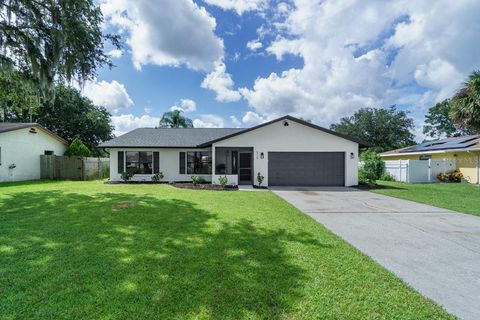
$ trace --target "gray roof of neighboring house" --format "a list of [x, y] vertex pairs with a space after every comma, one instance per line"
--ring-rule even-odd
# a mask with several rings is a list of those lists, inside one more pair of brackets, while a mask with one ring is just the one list
[[381, 155], [393, 155], [410, 153], [425, 152], [441, 151], [445, 150], [478, 149], [480, 148], [480, 135], [468, 135], [470, 136], [453, 137], [434, 141], [430, 141], [424, 142], [420, 144], [408, 147], [394, 150], [383, 153]]
[[3, 132], [13, 131], [14, 130], [26, 128], [36, 126], [38, 126], [38, 124], [34, 123], [18, 123], [4, 122], [0, 122], [0, 133]]
[[2, 133], [21, 129], [30, 128], [34, 127], [42, 130], [49, 135], [56, 139], [65, 144], [69, 143], [64, 139], [53, 132], [44, 127], [37, 123], [20, 123], [4, 122], [0, 122], [0, 133]]
[[98, 147], [110, 148], [121, 147], [191, 147], [196, 147], [213, 140], [246, 130], [239, 128], [139, 128], [101, 144]]

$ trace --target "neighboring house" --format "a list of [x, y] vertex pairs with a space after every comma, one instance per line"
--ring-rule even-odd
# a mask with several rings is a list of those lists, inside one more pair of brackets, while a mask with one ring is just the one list
[[50, 154], [63, 155], [68, 145], [65, 140], [38, 124], [34, 123], [0, 123], [0, 182], [29, 180], [40, 179], [40, 155]]
[[439, 160], [444, 160], [445, 163], [452, 164], [452, 170], [458, 169], [463, 175], [465, 180], [471, 183], [480, 183], [480, 173], [479, 169], [480, 159], [480, 135], [472, 135], [470, 136], [456, 137], [440, 140], [427, 142], [409, 147], [386, 152], [380, 155], [385, 161], [400, 160], [404, 161], [427, 160], [436, 161], [437, 165]]
[[257, 178], [258, 173], [264, 176], [263, 186], [295, 185], [300, 186], [349, 186], [358, 184], [358, 149], [365, 144], [355, 139], [289, 116], [286, 116], [248, 129], [209, 128], [179, 129], [163, 128], [142, 128], [134, 130], [100, 145], [110, 153], [110, 181], [121, 181], [121, 173], [129, 169], [137, 171], [132, 180], [141, 181], [149, 181], [154, 173], [161, 172], [165, 175], [163, 181], [190, 181], [193, 175], [201, 176], [207, 181], [217, 183], [220, 176], [227, 176], [229, 184], [253, 184], [258, 185]]

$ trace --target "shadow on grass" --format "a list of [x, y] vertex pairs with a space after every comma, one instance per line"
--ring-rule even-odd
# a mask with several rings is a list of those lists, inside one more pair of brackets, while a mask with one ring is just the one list
[[194, 203], [177, 199], [162, 200], [152, 197], [118, 193], [100, 193], [93, 196], [55, 191], [18, 193], [0, 202], [0, 314], [8, 318], [179, 318], [209, 317], [218, 319], [233, 318], [281, 318], [295, 312], [294, 304], [300, 297], [302, 284], [306, 281], [305, 271], [291, 262], [285, 247], [285, 242], [298, 242], [308, 245], [321, 246], [307, 233], [293, 234], [286, 231], [257, 228], [252, 221], [244, 220], [233, 222], [218, 219], [217, 215], [198, 208]]

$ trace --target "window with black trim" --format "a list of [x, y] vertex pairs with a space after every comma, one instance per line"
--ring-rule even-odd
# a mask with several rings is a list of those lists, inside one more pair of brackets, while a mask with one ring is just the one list
[[203, 151], [201, 152], [187, 152], [187, 174], [212, 174], [212, 152]]
[[153, 154], [152, 152], [147, 152], [127, 151], [125, 152], [126, 166], [126, 170], [135, 172], [137, 174], [152, 174]]

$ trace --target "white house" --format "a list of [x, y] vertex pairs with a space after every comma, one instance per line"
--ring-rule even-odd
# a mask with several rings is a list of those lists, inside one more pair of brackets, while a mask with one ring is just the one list
[[63, 155], [68, 145], [66, 141], [50, 131], [36, 123], [0, 123], [0, 182], [29, 180], [40, 179], [40, 155], [48, 154]]
[[218, 176], [227, 176], [230, 184], [258, 184], [257, 177], [259, 173], [264, 177], [263, 186], [350, 186], [358, 184], [358, 150], [364, 144], [354, 138], [343, 135], [290, 116], [283, 117], [248, 129], [209, 128], [179, 129], [163, 128], [140, 128], [101, 144], [110, 154], [110, 181], [121, 181], [121, 173], [127, 170], [132, 170], [136, 173], [132, 179], [136, 181], [150, 181], [152, 174], [162, 171], [165, 181], [190, 181], [193, 175], [201, 176], [207, 181], [218, 183]]

